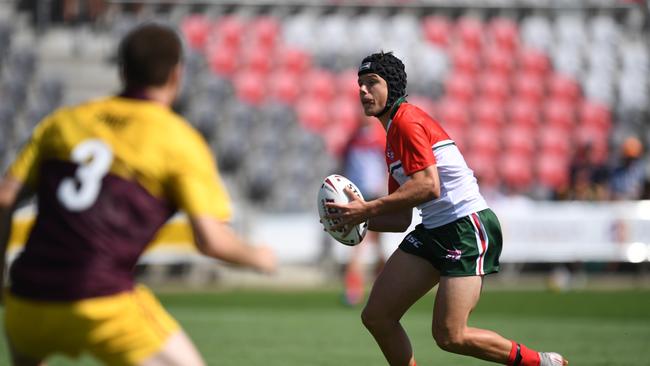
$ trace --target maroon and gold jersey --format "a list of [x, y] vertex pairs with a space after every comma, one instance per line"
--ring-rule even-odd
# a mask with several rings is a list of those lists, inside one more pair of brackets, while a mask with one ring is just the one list
[[62, 108], [46, 118], [37, 126], [30, 140], [9, 169], [8, 174], [37, 193], [38, 214], [24, 249], [11, 267], [11, 291], [17, 295], [33, 299], [52, 300], [73, 300], [114, 294], [133, 288], [133, 269], [139, 257], [158, 230], [177, 209], [192, 215], [209, 215], [220, 220], [229, 220], [231, 211], [229, 198], [221, 182], [211, 153], [202, 137], [185, 121], [166, 107], [146, 100], [121, 97], [111, 97], [69, 108]]

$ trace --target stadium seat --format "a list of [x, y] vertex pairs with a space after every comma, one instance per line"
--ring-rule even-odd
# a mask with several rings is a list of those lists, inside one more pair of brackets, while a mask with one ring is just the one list
[[299, 100], [296, 109], [298, 122], [308, 131], [315, 133], [319, 133], [325, 129], [329, 121], [327, 103], [321, 99], [312, 97], [304, 97]]
[[434, 44], [440, 47], [446, 48], [451, 43], [452, 24], [448, 17], [436, 15], [428, 16], [423, 20], [422, 26], [425, 39]]
[[525, 48], [520, 51], [518, 57], [518, 63], [520, 71], [526, 74], [536, 75], [540, 77], [544, 77], [549, 71], [551, 67], [550, 62], [547, 55], [542, 51], [537, 49], [531, 48]]
[[246, 102], [253, 105], [261, 105], [265, 100], [267, 95], [266, 86], [267, 85], [265, 76], [260, 73], [252, 71], [244, 71], [237, 74], [234, 80], [235, 93], [239, 100]]
[[253, 47], [260, 48], [264, 50], [272, 50], [275, 46], [277, 44], [280, 30], [280, 25], [275, 17], [267, 16], [257, 16], [249, 25], [249, 34], [252, 39]]
[[338, 96], [347, 98], [352, 101], [359, 102], [359, 91], [358, 78], [356, 69], [347, 69], [335, 75], [336, 80], [335, 83]]
[[512, 19], [501, 17], [497, 17], [490, 21], [488, 26], [489, 32], [493, 41], [497, 47], [512, 52], [518, 47], [519, 39], [518, 41], [519, 31], [518, 24]]
[[474, 75], [480, 71], [481, 67], [480, 60], [480, 56], [479, 52], [471, 49], [462, 45], [458, 45], [453, 48], [451, 52], [451, 56], [454, 72], [467, 74]]
[[281, 68], [294, 73], [298, 75], [301, 75], [308, 71], [311, 66], [311, 59], [310, 55], [303, 51], [297, 48], [289, 47], [284, 47], [276, 50], [276, 57], [278, 61], [278, 64]]
[[538, 182], [544, 187], [556, 190], [562, 190], [566, 189], [569, 182], [569, 172], [568, 159], [563, 159], [555, 155], [545, 155], [543, 154], [537, 158], [535, 162], [536, 180]]
[[269, 84], [270, 96], [275, 100], [291, 106], [300, 97], [301, 93], [300, 80], [298, 76], [285, 70], [282, 70], [272, 73], [269, 79]]
[[507, 108], [507, 112], [509, 124], [524, 127], [530, 129], [534, 129], [538, 127], [539, 123], [539, 108], [533, 103], [525, 99], [512, 99]]
[[249, 70], [257, 73], [266, 75], [270, 73], [273, 67], [272, 58], [269, 57], [269, 50], [259, 47], [245, 47], [240, 54], [240, 58], [242, 58], [243, 64], [245, 68]]
[[522, 127], [509, 127], [502, 130], [503, 137], [502, 138], [502, 145], [508, 154], [518, 155], [523, 157], [530, 158], [535, 151], [535, 144], [536, 138], [534, 130]]
[[521, 36], [523, 44], [543, 50], [549, 50], [554, 42], [554, 37], [552, 27], [548, 18], [540, 15], [534, 15], [523, 18], [521, 29]]
[[480, 19], [470, 16], [462, 16], [456, 23], [456, 38], [463, 46], [476, 51], [480, 50], [483, 44], [484, 26]]
[[476, 99], [471, 106], [474, 122], [480, 126], [485, 126], [491, 128], [501, 128], [505, 122], [504, 108], [502, 104], [490, 99]]
[[461, 73], [453, 73], [446, 79], [445, 84], [446, 95], [450, 98], [458, 100], [463, 102], [468, 103], [474, 98], [475, 91], [473, 78], [467, 74]]
[[237, 52], [235, 48], [223, 46], [224, 47], [214, 46], [208, 46], [207, 55], [208, 60], [207, 61], [212, 72], [213, 72], [217, 75], [228, 78], [232, 77], [239, 67]]
[[576, 103], [579, 99], [581, 95], [580, 87], [577, 82], [573, 78], [563, 75], [555, 73], [548, 79], [548, 83], [547, 87], [550, 97], [556, 99], [561, 99], [565, 100], [570, 103]]
[[421, 109], [429, 115], [433, 117], [435, 114], [435, 107], [434, 102], [430, 98], [420, 95], [409, 95], [407, 99], [408, 101], [416, 106]]
[[507, 51], [495, 47], [491, 47], [484, 51], [484, 70], [490, 73], [498, 74], [503, 77], [508, 77], [513, 72], [515, 65], [514, 61], [513, 54]]
[[235, 15], [230, 15], [224, 16], [216, 20], [213, 33], [212, 34], [219, 43], [226, 46], [234, 48], [238, 48], [240, 45], [248, 27], [248, 25], [239, 17]]
[[567, 130], [549, 127], [543, 127], [537, 132], [538, 147], [538, 151], [544, 154], [554, 155], [560, 157], [568, 157], [571, 151], [571, 146], [570, 142], [571, 136]]
[[496, 167], [496, 157], [483, 154], [479, 152], [466, 154], [463, 152], [468, 167], [474, 172], [474, 175], [477, 179], [481, 187], [497, 187], [500, 182], [499, 175], [500, 173]]
[[510, 96], [510, 87], [508, 78], [504, 77], [498, 73], [484, 72], [479, 79], [479, 96], [484, 99], [493, 100], [502, 105]]
[[321, 99], [326, 103], [332, 100], [336, 93], [335, 86], [336, 79], [332, 73], [324, 69], [312, 69], [299, 80], [302, 85], [302, 90], [307, 94], [315, 98]]
[[518, 155], [503, 155], [499, 160], [497, 164], [502, 181], [509, 191], [513, 193], [519, 193], [527, 191], [533, 181], [533, 174], [529, 160]]
[[456, 99], [446, 97], [438, 102], [433, 115], [445, 126], [452, 126], [463, 129], [467, 128], [470, 120], [468, 104]]
[[328, 125], [337, 126], [340, 134], [347, 140], [356, 129], [359, 123], [363, 113], [358, 101], [351, 101], [347, 98], [343, 97], [339, 97], [330, 103], [328, 109], [330, 111]]
[[212, 27], [212, 23], [205, 15], [193, 14], [182, 20], [180, 27], [181, 30], [190, 47], [194, 49], [201, 50], [205, 47]]
[[575, 106], [563, 99], [551, 99], [546, 102], [543, 111], [543, 123], [545, 127], [553, 127], [565, 130], [565, 131], [570, 132], [575, 126]]
[[537, 75], [520, 73], [515, 75], [513, 82], [513, 87], [516, 97], [527, 101], [535, 105], [539, 105], [544, 97], [545, 95], [544, 79]]
[[500, 130], [495, 128], [483, 127], [474, 127], [466, 135], [466, 144], [471, 153], [481, 154], [492, 157], [496, 156], [500, 149], [499, 137]]
[[609, 108], [603, 104], [587, 100], [585, 100], [580, 104], [578, 114], [579, 112], [579, 121], [580, 125], [592, 126], [599, 129], [599, 130], [608, 131], [611, 126], [611, 116]]

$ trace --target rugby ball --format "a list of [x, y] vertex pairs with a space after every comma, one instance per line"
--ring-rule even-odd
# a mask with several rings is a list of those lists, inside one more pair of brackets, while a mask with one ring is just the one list
[[346, 178], [340, 175], [334, 174], [325, 178], [318, 192], [318, 205], [319, 215], [326, 231], [335, 239], [341, 243], [349, 246], [353, 246], [359, 244], [365, 236], [368, 228], [368, 221], [357, 225], [350, 230], [347, 226], [338, 230], [331, 230], [330, 228], [338, 223], [339, 219], [329, 219], [324, 216], [329, 213], [336, 213], [338, 210], [326, 206], [327, 202], [342, 203], [347, 203], [350, 201], [343, 188], [349, 187], [358, 197], [364, 199], [356, 185]]

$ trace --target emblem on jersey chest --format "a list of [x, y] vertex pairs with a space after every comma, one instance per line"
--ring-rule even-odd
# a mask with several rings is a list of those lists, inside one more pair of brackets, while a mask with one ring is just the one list
[[387, 146], [386, 151], [386, 155], [389, 160], [394, 160], [395, 156], [390, 146]]

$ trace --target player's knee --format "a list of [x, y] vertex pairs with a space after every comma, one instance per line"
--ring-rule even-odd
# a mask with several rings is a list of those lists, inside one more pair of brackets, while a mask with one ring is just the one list
[[462, 332], [458, 331], [445, 327], [434, 327], [432, 330], [433, 337], [437, 345], [442, 349], [449, 352], [458, 352], [459, 349], [462, 348], [465, 342]]
[[374, 310], [368, 307], [365, 307], [361, 314], [361, 318], [362, 322], [367, 329], [371, 331], [380, 329], [390, 320], [382, 313]]

